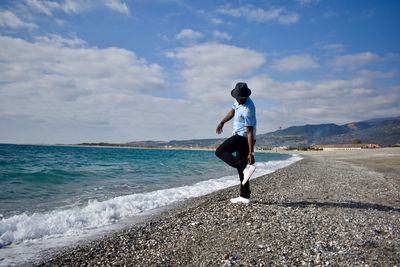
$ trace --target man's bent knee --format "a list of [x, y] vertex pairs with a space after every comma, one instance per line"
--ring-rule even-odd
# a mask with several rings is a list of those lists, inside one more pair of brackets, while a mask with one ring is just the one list
[[218, 147], [215, 152], [215, 155], [219, 158], [221, 158], [223, 154], [222, 148], [221, 150], [220, 147]]

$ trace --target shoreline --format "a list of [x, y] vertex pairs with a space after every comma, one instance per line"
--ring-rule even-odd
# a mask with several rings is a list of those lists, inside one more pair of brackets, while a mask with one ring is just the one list
[[145, 222], [133, 225], [92, 242], [62, 251], [57, 255], [39, 264], [39, 266], [111, 265], [162, 266], [238, 266], [242, 263], [246, 266], [306, 265], [398, 265], [400, 261], [400, 252], [396, 248], [400, 247], [400, 201], [398, 197], [400, 190], [400, 183], [398, 175], [400, 170], [400, 149], [389, 148], [365, 152], [356, 151], [334, 152], [298, 152], [304, 159], [276, 172], [251, 180], [253, 202], [248, 205], [237, 205], [229, 203], [229, 198], [234, 197], [239, 193], [236, 186], [225, 189], [180, 203], [172, 209], [151, 217]]
[[[37, 212], [32, 211], [22, 217], [17, 215], [8, 217], [2, 222], [5, 226], [0, 243], [0, 266], [5, 266], [35, 263], [44, 256], [49, 255], [51, 251], [56, 252], [61, 249], [72, 247], [89, 239], [93, 240], [136, 223], [138, 218], [147, 210], [151, 214], [157, 213], [162, 209], [168, 209], [173, 206], [175, 202], [182, 202], [190, 198], [208, 194], [217, 190], [238, 184], [238, 180], [234, 174], [234, 170], [221, 173], [222, 169], [217, 168], [207, 174], [206, 180], [191, 181], [184, 178], [184, 184], [177, 183], [173, 186], [165, 186], [159, 190], [143, 190], [137, 193], [120, 194], [117, 196], [98, 201], [83, 203], [79, 206], [51, 210], [47, 212]], [[260, 164], [255, 176], [259, 176], [282, 167], [291, 163], [296, 159], [286, 155], [270, 155], [266, 156], [259, 154], [260, 162], [264, 160], [276, 159], [268, 164]], [[196, 155], [204, 156], [213, 158], [207, 151]], [[68, 232], [77, 232], [69, 237]], [[101, 150], [91, 150], [96, 153]], [[116, 149], [114, 153], [120, 154]], [[54, 222], [58, 223], [44, 223], [42, 222]], [[89, 230], [85, 225], [90, 225]], [[187, 173], [188, 177], [193, 174]], [[54, 150], [60, 151], [56, 147]], [[184, 153], [178, 155], [188, 155]], [[154, 154], [163, 152], [159, 151]], [[9, 234], [10, 238], [6, 239]], [[43, 150], [39, 147], [39, 151]], [[157, 207], [161, 209], [153, 209]]]
[[[105, 148], [128, 149], [132, 149], [141, 150], [139, 149], [148, 150], [173, 150], [204, 151], [215, 151], [217, 147], [171, 147], [141, 147], [137, 146], [117, 145], [91, 145], [69, 144], [5, 144], [3, 145], [18, 145], [39, 146], [62, 147], [72, 147], [95, 148]], [[268, 153], [289, 154], [293, 154], [324, 153], [349, 152], [349, 150], [340, 149], [324, 151], [325, 150], [314, 150], [282, 149], [270, 148], [272, 149], [265, 149], [255, 148], [255, 153]], [[364, 152], [378, 150], [395, 149], [399, 149], [399, 147], [394, 146], [392, 147], [371, 148], [365, 149], [351, 150], [351, 152]]]
[[100, 146], [94, 145], [55, 145], [53, 146], [70, 147], [77, 147], [96, 148], [112, 148], [131, 149], [142, 149], [147, 150], [145, 149], [152, 150], [181, 150], [200, 151], [213, 151], [216, 149], [212, 148], [205, 148], [199, 147], [199, 148], [179, 147], [144, 147], [124, 146], [104, 146], [98, 145]]

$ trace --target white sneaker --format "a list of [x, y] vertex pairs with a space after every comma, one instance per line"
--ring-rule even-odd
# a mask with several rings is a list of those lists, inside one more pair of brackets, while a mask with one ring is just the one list
[[236, 203], [234, 204], [239, 203], [248, 204], [250, 203], [250, 199], [248, 198], [244, 198], [240, 196], [239, 197], [230, 199], [231, 204], [232, 203]]
[[244, 178], [242, 182], [242, 185], [246, 184], [246, 183], [250, 178], [254, 172], [256, 168], [254, 165], [247, 165], [243, 172], [244, 176]]

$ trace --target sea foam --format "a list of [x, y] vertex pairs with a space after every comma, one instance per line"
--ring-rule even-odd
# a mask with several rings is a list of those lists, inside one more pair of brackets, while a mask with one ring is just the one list
[[[122, 220], [134, 217], [149, 211], [167, 206], [187, 199], [204, 195], [228, 187], [240, 184], [237, 175], [232, 175], [200, 182], [190, 185], [165, 189], [144, 193], [121, 196], [104, 201], [91, 200], [84, 206], [78, 206], [73, 208], [61, 210], [56, 210], [46, 213], [39, 213], [29, 214], [25, 213], [0, 220], [0, 248], [23, 243], [47, 242], [45, 240], [57, 238], [62, 242], [62, 238], [87, 234], [100, 228], [116, 224]], [[281, 161], [273, 161], [256, 163], [257, 168], [253, 177], [256, 177], [267, 174], [301, 160], [301, 157], [295, 155], [288, 159]]]

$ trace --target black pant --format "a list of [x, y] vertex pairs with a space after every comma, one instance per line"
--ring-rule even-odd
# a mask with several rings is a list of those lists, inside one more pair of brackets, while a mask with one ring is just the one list
[[[232, 167], [236, 168], [239, 174], [240, 182], [242, 182], [244, 177], [243, 172], [247, 164], [247, 157], [249, 153], [249, 150], [247, 138], [237, 135], [233, 135], [233, 136], [224, 141], [216, 150], [216, 156]], [[245, 186], [240, 183], [240, 196], [246, 198], [250, 198], [251, 191], [250, 190], [249, 182], [246, 182]], [[236, 155], [232, 154], [235, 153]]]

